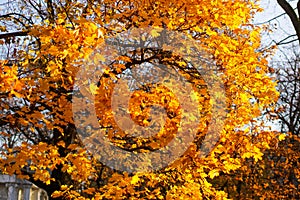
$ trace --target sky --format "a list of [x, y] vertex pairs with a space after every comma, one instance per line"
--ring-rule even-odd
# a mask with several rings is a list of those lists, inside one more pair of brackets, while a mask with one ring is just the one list
[[[296, 33], [294, 29], [291, 21], [287, 15], [283, 15], [281, 14], [285, 13], [283, 9], [278, 5], [277, 1], [273, 0], [261, 0], [260, 4], [264, 11], [255, 15], [254, 22], [256, 24], [265, 24], [270, 25], [270, 27], [273, 31], [272, 33], [268, 34], [263, 34], [262, 37], [262, 44], [266, 46], [270, 46], [270, 44], [274, 44], [275, 43], [271, 41], [273, 40], [277, 42], [278, 42], [290, 35], [294, 34]], [[272, 59], [275, 60], [279, 60], [283, 59], [282, 53], [279, 51], [282, 50], [287, 46], [281, 46], [275, 55]], [[296, 9], [298, 0], [291, 0], [287, 2], [289, 2], [294, 9], [295, 7]], [[280, 15], [282, 15], [276, 19], [271, 21], [272, 22], [267, 22], [270, 20]], [[290, 40], [297, 38], [295, 37]], [[268, 23], [263, 23], [266, 22]]]

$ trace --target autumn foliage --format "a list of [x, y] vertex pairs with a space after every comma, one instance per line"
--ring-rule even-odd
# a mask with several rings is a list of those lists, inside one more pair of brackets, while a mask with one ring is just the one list
[[[47, 191], [52, 198], [63, 199], [212, 199], [241, 198], [235, 186], [221, 184], [232, 179], [243, 181], [244, 198], [247, 198], [247, 181], [253, 179], [260, 182], [251, 184], [250, 191], [259, 191], [258, 196], [269, 196], [263, 189], [276, 190], [276, 187], [261, 181], [273, 179], [267, 170], [273, 162], [266, 161], [269, 157], [266, 153], [280, 147], [284, 134], [269, 132], [259, 117], [266, 108], [272, 111], [272, 106], [277, 99], [276, 82], [267, 75], [270, 71], [267, 60], [268, 52], [256, 51], [260, 45], [260, 28], [251, 24], [251, 17], [261, 9], [253, 1], [235, 1], [194, 0], [186, 1], [170, 0], [96, 1], [15, 1], [16, 8], [13, 12], [9, 6], [0, 17], [2, 34], [0, 42], [4, 53], [1, 58], [0, 69], [0, 137], [1, 146], [0, 167], [1, 173], [16, 174], [20, 177], [28, 179]], [[194, 99], [199, 103], [200, 117], [194, 141], [183, 155], [174, 162], [156, 171], [132, 173], [113, 169], [101, 162], [95, 153], [88, 151], [86, 144], [78, 134], [83, 132], [90, 137], [91, 144], [94, 139], [91, 134], [97, 127], [106, 131], [106, 136], [115, 146], [135, 154], [149, 152], [162, 148], [174, 138], [179, 129], [180, 123], [195, 121], [193, 114], [185, 116], [181, 113], [179, 98], [169, 89], [161, 85], [144, 85], [135, 88], [129, 102], [129, 113], [134, 123], [144, 127], [149, 126], [151, 114], [149, 107], [154, 104], [161, 105], [166, 111], [166, 123], [156, 135], [146, 139], [132, 138], [120, 128], [114, 119], [111, 104], [111, 98], [118, 80], [134, 71], [137, 66], [144, 63], [161, 64], [176, 71], [192, 85]], [[110, 39], [130, 30], [144, 28], [163, 29], [186, 35], [206, 53], [217, 71], [215, 75], [224, 85], [226, 115], [219, 139], [207, 156], [199, 156], [201, 144], [206, 135], [209, 126], [215, 117], [211, 110], [216, 103], [212, 99], [207, 85], [198, 71], [190, 67], [189, 61], [164, 49], [141, 49], [125, 53], [113, 60], [97, 83], [83, 82], [84, 86], [82, 90], [78, 90], [76, 83], [77, 74], [86, 64], [97, 49]], [[95, 109], [97, 116], [97, 125], [93, 124], [89, 119], [82, 122], [84, 130], [76, 129], [74, 114], [76, 110], [72, 104], [76, 98], [90, 95], [95, 96]], [[160, 39], [163, 35], [160, 31], [151, 31], [149, 37]], [[103, 62], [106, 58], [100, 52], [95, 59]], [[150, 68], [139, 73], [149, 73], [153, 73]], [[82, 101], [82, 106], [88, 106], [89, 101]], [[105, 152], [105, 146], [99, 145], [100, 150]], [[114, 152], [110, 152], [109, 157], [114, 159]], [[264, 178], [255, 177], [265, 173]], [[156, 162], [164, 162], [159, 157]], [[299, 178], [299, 170], [294, 173]], [[247, 175], [250, 169], [254, 174]], [[126, 119], [121, 122], [127, 124]]]

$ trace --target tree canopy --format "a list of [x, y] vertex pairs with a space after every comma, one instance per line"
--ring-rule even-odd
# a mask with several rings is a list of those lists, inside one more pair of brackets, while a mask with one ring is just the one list
[[[265, 109], [272, 110], [278, 96], [275, 82], [268, 74], [273, 71], [268, 65], [269, 51], [256, 51], [260, 46], [260, 28], [251, 24], [253, 15], [261, 10], [255, 2], [242, 0], [234, 1], [191, 0], [182, 2], [177, 0], [118, 1], [114, 0], [92, 1], [19, 0], [7, 2], [1, 11], [0, 20], [0, 42], [2, 51], [0, 69], [0, 111], [1, 173], [12, 174], [28, 179], [48, 192], [49, 196], [58, 199], [224, 199], [229, 197], [223, 187], [216, 187], [211, 181], [219, 176], [247, 168], [246, 163], [263, 163], [263, 152], [284, 139], [285, 135], [270, 131], [259, 118]], [[118, 168], [118, 158], [126, 161], [127, 155], [144, 155], [143, 164], [136, 166], [129, 162], [141, 163], [136, 160], [130, 160], [126, 163], [129, 167]], [[103, 154], [108, 148], [101, 138], [105, 138], [117, 148], [127, 152], [120, 158], [115, 151], [106, 152], [106, 162], [102, 162]], [[146, 157], [172, 142], [176, 145], [164, 152], [169, 156]], [[165, 157], [177, 155], [175, 160], [154, 170], [142, 170], [146, 166], [153, 166], [165, 162]], [[130, 94], [126, 109], [121, 113], [122, 93]], [[163, 108], [165, 115], [157, 117], [153, 104]], [[165, 78], [163, 84], [158, 81], [158, 67]], [[188, 102], [196, 102], [196, 112], [189, 110]], [[157, 119], [160, 125], [158, 130], [150, 128]], [[144, 138], [142, 129], [155, 132]], [[222, 90], [211, 90], [216, 88], [217, 81], [222, 83]], [[109, 46], [116, 43], [117, 55]], [[194, 133], [192, 143], [184, 140]], [[128, 79], [127, 83], [134, 83], [129, 88], [121, 79]], [[210, 135], [208, 130], [215, 130], [217, 134]], [[223, 108], [224, 114], [223, 118], [218, 117]], [[222, 119], [222, 125], [214, 122]], [[208, 146], [201, 146], [204, 140]], [[201, 66], [194, 64], [200, 60]], [[182, 138], [175, 138], [180, 133]], [[102, 135], [95, 134], [101, 130]]]

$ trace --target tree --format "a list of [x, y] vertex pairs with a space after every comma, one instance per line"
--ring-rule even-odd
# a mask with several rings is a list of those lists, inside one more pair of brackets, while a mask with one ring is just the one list
[[281, 94], [278, 103], [278, 110], [277, 108], [278, 115], [277, 115], [281, 125], [281, 132], [289, 133], [300, 136], [299, 121], [300, 118], [299, 113], [300, 109], [299, 105], [300, 101], [299, 96], [299, 55], [297, 45], [291, 49], [293, 54], [286, 55], [285, 61], [279, 61], [273, 64], [277, 69], [276, 73], [278, 77], [278, 89]]
[[[279, 5], [286, 11], [266, 22], [271, 24], [284, 15], [289, 15], [296, 33], [295, 35], [285, 29], [287, 37], [274, 44], [280, 50], [280, 54], [273, 58], [269, 65], [274, 69], [270, 75], [276, 77], [278, 90], [280, 94], [275, 109], [267, 109], [265, 117], [269, 119], [274, 123], [273, 127], [277, 128], [281, 132], [285, 134], [280, 138], [280, 141], [276, 140], [269, 144], [270, 148], [263, 151], [263, 159], [256, 162], [251, 158], [244, 162], [244, 166], [230, 174], [222, 174], [217, 178], [210, 181], [215, 187], [223, 190], [228, 193], [230, 198], [237, 199], [273, 199], [277, 198], [284, 199], [299, 199], [300, 195], [299, 162], [300, 160], [299, 131], [299, 48], [298, 41], [300, 41], [298, 32], [299, 24], [299, 18], [294, 10], [298, 10], [299, 17], [299, 0], [297, 8], [293, 9], [291, 5], [291, 1], [278, 1]], [[283, 36], [274, 34], [279, 38]], [[291, 39], [294, 37], [299, 37], [296, 39]]]
[[[1, 136], [8, 140], [18, 135], [18, 141], [12, 146], [4, 142], [0, 167], [2, 173], [14, 174], [30, 180], [47, 191], [52, 198], [71, 199], [113, 199], [117, 196], [121, 199], [137, 199], [141, 198], [170, 199], [187, 198], [192, 199], [211, 198], [222, 199], [226, 198], [226, 193], [213, 187], [207, 180], [223, 173], [228, 173], [241, 167], [247, 158], [252, 158], [256, 161], [262, 160], [262, 152], [277, 135], [271, 132], [261, 131], [263, 126], [255, 124], [255, 119], [276, 100], [277, 94], [274, 81], [266, 74], [270, 71], [265, 53], [256, 51], [260, 44], [259, 28], [249, 23], [252, 16], [260, 10], [256, 4], [248, 1], [176, 1], [74, 1], [9, 1], [2, 10], [0, 39], [3, 50], [0, 72]], [[105, 151], [107, 146], [96, 145], [100, 139], [89, 133], [101, 129], [115, 146], [127, 151], [131, 155], [152, 152], [173, 141], [174, 135], [179, 132], [182, 123], [187, 124], [183, 130], [183, 141], [193, 130], [197, 133], [193, 142], [185, 153], [174, 162], [155, 171], [131, 173], [118, 170], [105, 163], [88, 149], [87, 141], [98, 150]], [[131, 137], [118, 123], [129, 125], [125, 119], [114, 120], [114, 114], [110, 99], [116, 91], [121, 95], [124, 90], [116, 81], [124, 77], [132, 77], [131, 81], [141, 84], [126, 89], [133, 93], [129, 102], [129, 113], [133, 121], [143, 127], [156, 120], [150, 118], [150, 107], [157, 104], [164, 108], [166, 113], [164, 125], [157, 135], [145, 139]], [[192, 88], [191, 94], [177, 93], [178, 89], [171, 90], [160, 84], [145, 84], [145, 79], [136, 78], [132, 75], [144, 76], [156, 81], [154, 66], [167, 70], [170, 78], [172, 70], [180, 74]], [[97, 63], [106, 63], [107, 69], [101, 75], [96, 83], [76, 79], [83, 68], [87, 71]], [[202, 142], [206, 139], [210, 129], [215, 130], [221, 129], [219, 139], [211, 152], [204, 157], [199, 156]], [[89, 106], [95, 96], [96, 122], [89, 118], [90, 112], [82, 112], [84, 120], [79, 123], [84, 129], [76, 129], [77, 124], [73, 114]], [[190, 113], [184, 114], [179, 100], [183, 99], [182, 94], [203, 106], [195, 107], [199, 116]], [[226, 101], [224, 127], [210, 127], [219, 119], [213, 109], [219, 109], [219, 101]], [[109, 48], [104, 56], [106, 44], [113, 44], [120, 43], [119, 47], [128, 51], [111, 60], [115, 55]], [[222, 91], [212, 91], [207, 80], [222, 80], [226, 96], [222, 96]], [[192, 62], [207, 54], [213, 64], [203, 64], [201, 72]], [[179, 151], [187, 144], [179, 140], [174, 149]], [[209, 76], [205, 75], [206, 69], [214, 66], [215, 72]], [[153, 162], [158, 165], [164, 162], [163, 158], [157, 157]], [[117, 158], [113, 152], [108, 152], [110, 162]], [[164, 30], [178, 33], [181, 39], [171, 34], [165, 34]], [[81, 100], [81, 107], [73, 107], [72, 102]], [[156, 46], [144, 47], [148, 41], [154, 42]], [[166, 38], [173, 42], [168, 45], [161, 44]], [[208, 138], [208, 144], [214, 145], [215, 138]], [[143, 65], [147, 68], [135, 71], [138, 65]], [[196, 128], [192, 126], [196, 120], [200, 121]], [[176, 85], [179, 80], [171, 82], [168, 86]], [[188, 59], [183, 56], [187, 51], [190, 55]], [[181, 38], [189, 38], [192, 42], [186, 42]], [[151, 30], [140, 33], [134, 30]], [[167, 152], [171, 157], [176, 151]], [[219, 97], [214, 97], [212, 93], [219, 93]], [[87, 140], [82, 139], [79, 135], [85, 135]], [[145, 161], [145, 166], [154, 165]], [[126, 34], [132, 33], [127, 41]], [[96, 61], [91, 62], [91, 55]], [[100, 53], [94, 50], [101, 49]]]
[[[289, 47], [282, 50], [283, 57], [282, 61], [273, 62], [273, 66], [277, 69], [276, 74], [278, 81], [278, 88], [281, 93], [278, 103], [278, 107], [277, 114], [278, 112], [278, 117], [281, 123], [281, 131], [285, 132], [289, 132], [296, 135], [299, 135], [299, 95], [298, 86], [299, 82], [298, 78], [299, 74], [299, 45], [294, 44], [289, 42], [288, 44], [292, 44]], [[295, 31], [298, 38], [297, 40], [293, 40], [290, 42], [294, 42], [298, 40], [300, 45], [300, 35], [299, 28], [300, 26], [299, 22], [300, 12], [300, 1], [298, 1], [296, 9], [293, 9], [289, 2], [285, 1], [277, 0], [278, 3], [289, 17], [293, 25]], [[296, 12], [296, 10], [298, 10], [298, 17]]]

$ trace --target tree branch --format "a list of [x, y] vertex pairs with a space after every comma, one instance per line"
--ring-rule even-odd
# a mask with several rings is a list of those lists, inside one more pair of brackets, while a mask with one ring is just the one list
[[293, 41], [296, 41], [298, 39], [294, 40], [294, 39], [291, 41], [283, 43], [283, 42], [292, 37], [296, 36], [298, 35], [295, 34], [291, 35], [285, 38], [278, 42], [275, 42], [277, 46], [278, 45], [289, 43]]
[[260, 25], [269, 23], [274, 20], [281, 17], [282, 16], [287, 14], [285, 12], [272, 18], [268, 20], [263, 22], [256, 23], [253, 25]]
[[[278, 4], [280, 5], [290, 18], [295, 29], [299, 42], [300, 45], [300, 21], [298, 17], [297, 16], [297, 15], [294, 10], [286, 0], [277, 0]], [[299, 10], [299, 1], [298, 3], [298, 12]]]
[[300, 19], [300, 0], [299, 0], [297, 4], [298, 13], [299, 21]]
[[28, 36], [29, 31], [20, 31], [16, 32], [6, 33], [0, 34], [0, 39], [3, 39], [13, 37], [24, 36]]

